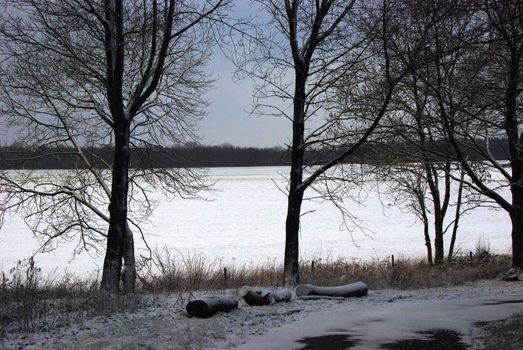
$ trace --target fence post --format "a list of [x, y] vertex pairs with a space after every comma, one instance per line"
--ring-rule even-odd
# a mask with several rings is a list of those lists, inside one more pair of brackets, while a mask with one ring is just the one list
[[393, 253], [391, 256], [391, 262], [393, 268], [395, 265], [395, 261]]
[[227, 267], [225, 267], [223, 268], [223, 272], [224, 284], [226, 288], [227, 286]]

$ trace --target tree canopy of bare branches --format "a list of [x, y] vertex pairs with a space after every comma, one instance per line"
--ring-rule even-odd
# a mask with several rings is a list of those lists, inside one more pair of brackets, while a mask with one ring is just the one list
[[[207, 1], [173, 0], [166, 1], [102, 0], [16, 0], [3, 3], [6, 10], [2, 15], [0, 53], [1, 57], [0, 86], [3, 105], [2, 123], [19, 132], [18, 142], [29, 147], [70, 153], [82, 163], [81, 167], [64, 173], [21, 171], [7, 171], [0, 174], [4, 195], [2, 199], [6, 209], [22, 209], [33, 231], [44, 236], [49, 244], [57, 238], [78, 239], [78, 248], [86, 248], [106, 242], [101, 289], [108, 291], [117, 291], [122, 280], [125, 290], [133, 291], [135, 281], [133, 226], [139, 230], [139, 224], [155, 206], [150, 192], [159, 188], [170, 194], [192, 196], [204, 185], [196, 172], [185, 169], [166, 169], [152, 163], [145, 152], [139, 155], [148, 166], [130, 171], [130, 153], [139, 148], [152, 150], [195, 139], [195, 124], [204, 114], [205, 102], [201, 96], [213, 82], [202, 69], [210, 56], [213, 43], [212, 26], [219, 21], [226, 0]], [[90, 152], [90, 146], [106, 146], [112, 150], [113, 158], [110, 164]], [[39, 157], [50, 157], [49, 152], [37, 152]]]
[[[296, 285], [299, 281], [298, 263], [299, 253], [299, 236], [301, 209], [305, 191], [314, 184], [327, 177], [327, 173], [355, 152], [373, 132], [384, 113], [400, 74], [392, 68], [389, 53], [388, 36], [390, 7], [388, 2], [367, 4], [360, 1], [319, 0], [315, 1], [256, 1], [268, 18], [268, 23], [255, 27], [257, 31], [246, 39], [240, 47], [239, 70], [258, 82], [255, 99], [255, 108], [258, 113], [274, 115], [287, 118], [292, 125], [291, 156], [291, 168], [289, 176], [284, 269], [285, 285]], [[317, 147], [331, 147], [343, 150], [334, 157], [321, 161], [318, 166], [312, 167], [304, 161], [304, 153]], [[369, 98], [377, 102], [378, 108], [368, 107]], [[354, 112], [365, 108], [367, 118], [360, 118], [363, 112]]]

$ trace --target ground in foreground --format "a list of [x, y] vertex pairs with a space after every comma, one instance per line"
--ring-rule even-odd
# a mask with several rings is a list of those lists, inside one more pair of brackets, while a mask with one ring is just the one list
[[[370, 291], [368, 297], [339, 300], [295, 300], [291, 302], [262, 307], [250, 307], [244, 304], [232, 312], [220, 314], [208, 319], [189, 318], [183, 309], [188, 297], [194, 297], [199, 294], [181, 296], [177, 294], [154, 295], [147, 307], [132, 311], [85, 319], [66, 327], [60, 327], [34, 333], [9, 333], [1, 345], [6, 348], [35, 349], [93, 349], [97, 348], [112, 349], [215, 349], [222, 348], [267, 349], [269, 344], [275, 349], [316, 349], [315, 344], [329, 341], [345, 346], [339, 348], [365, 348], [365, 343], [362, 339], [364, 327], [357, 328], [358, 317], [363, 317], [382, 338], [378, 339], [385, 349], [407, 349], [406, 344], [426, 339], [437, 341], [438, 337], [451, 335], [459, 338], [455, 344], [463, 344], [463, 348], [485, 348], [485, 323], [506, 318], [515, 312], [523, 312], [523, 282], [504, 282], [497, 280], [482, 280], [459, 286], [404, 291], [392, 290]], [[390, 334], [398, 322], [388, 318], [395, 315], [405, 319], [414, 314], [411, 322], [418, 323], [422, 319], [434, 331], [428, 334], [423, 326], [405, 331], [399, 336]], [[487, 309], [471, 312], [473, 305], [489, 302], [493, 305], [485, 305]], [[438, 316], [434, 312], [444, 309], [459, 311]], [[222, 293], [234, 294], [237, 290], [227, 290]], [[471, 319], [455, 315], [474, 315]], [[504, 304], [495, 300], [513, 300]], [[330, 327], [332, 323], [337, 323], [337, 329]], [[420, 304], [428, 309], [420, 309]], [[324, 326], [317, 327], [318, 322]]]

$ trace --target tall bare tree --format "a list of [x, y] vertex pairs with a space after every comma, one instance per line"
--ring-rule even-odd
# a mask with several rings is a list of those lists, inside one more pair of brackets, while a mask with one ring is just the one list
[[[134, 291], [135, 270], [133, 234], [129, 226], [138, 227], [139, 220], [149, 213], [153, 204], [148, 195], [153, 185], [173, 194], [192, 194], [200, 188], [201, 182], [196, 174], [188, 170], [161, 168], [149, 163], [144, 148], [158, 150], [164, 146], [193, 139], [194, 124], [203, 114], [205, 102], [200, 98], [211, 82], [202, 69], [209, 57], [212, 38], [209, 19], [218, 15], [226, 0], [170, 0], [166, 1], [80, 0], [18, 0], [6, 2], [0, 29], [1, 41], [1, 90], [4, 109], [3, 121], [20, 132], [20, 142], [39, 150], [38, 157], [51, 157], [53, 153], [70, 152], [78, 159], [78, 168], [65, 174], [30, 172], [5, 172], [1, 178], [6, 194], [3, 198], [7, 208], [24, 208], [33, 230], [51, 239], [78, 237], [81, 248], [107, 240], [101, 286], [104, 291], [118, 291], [121, 279], [127, 291]], [[89, 146], [109, 146], [113, 153], [112, 163], [108, 164], [89, 151]], [[138, 152], [147, 166], [130, 171], [130, 152]], [[128, 216], [132, 209], [139, 215], [133, 219]]]
[[[436, 80], [426, 81], [441, 108], [441, 121], [448, 133], [456, 157], [467, 174], [466, 182], [468, 186], [496, 203], [509, 214], [512, 225], [512, 265], [517, 268], [523, 268], [523, 135], [521, 131], [523, 51], [523, 4], [518, 0], [494, 1], [470, 1], [466, 3], [478, 20], [474, 24], [482, 35], [470, 45], [472, 52], [461, 66], [461, 80], [451, 79], [454, 71], [449, 69], [444, 56], [438, 57]], [[507, 139], [505, 147], [508, 162], [507, 166], [494, 157], [489, 146], [490, 140], [496, 136]], [[477, 132], [470, 133], [470, 129], [463, 127], [475, 123]], [[511, 199], [506, 198], [501, 191], [510, 188]], [[439, 44], [445, 43], [448, 37], [439, 36]]]
[[[446, 128], [440, 122], [441, 109], [426, 81], [434, 80], [437, 74], [438, 55], [445, 57], [445, 63], [449, 73], [459, 70], [459, 66], [468, 52], [464, 47], [475, 33], [468, 28], [474, 20], [474, 13], [465, 7], [462, 1], [439, 0], [430, 2], [403, 1], [400, 16], [403, 20], [399, 25], [401, 29], [402, 45], [397, 50], [408, 72], [396, 90], [390, 110], [382, 123], [379, 142], [388, 149], [391, 157], [387, 160], [390, 166], [385, 168], [389, 190], [399, 204], [412, 211], [424, 223], [424, 234], [428, 263], [443, 263], [444, 255], [444, 236], [448, 231], [452, 232], [451, 243], [455, 242], [460, 216], [476, 204], [461, 180], [459, 163], [454, 160]], [[446, 39], [444, 45], [436, 39], [438, 35], [445, 35]], [[451, 260], [455, 244], [451, 244], [448, 256]], [[434, 238], [434, 249], [432, 249], [432, 234]], [[453, 202], [455, 202], [455, 210], [451, 211]], [[455, 192], [453, 184], [458, 188]]]
[[[451, 11], [441, 13], [442, 17], [450, 20], [445, 26], [435, 25], [430, 28], [429, 42], [423, 41], [426, 46], [427, 64], [412, 70], [412, 75], [426, 93], [426, 103], [433, 115], [431, 124], [439, 129], [445, 140], [443, 150], [428, 147], [429, 153], [438, 157], [444, 156], [460, 165], [466, 176], [458, 176], [447, 169], [445, 173], [464, 184], [468, 188], [508, 212], [512, 223], [512, 263], [514, 267], [523, 267], [523, 230], [522, 217], [523, 192], [520, 185], [523, 174], [521, 158], [521, 140], [519, 116], [521, 112], [521, 80], [523, 45], [523, 6], [520, 1], [495, 1], [465, 0], [451, 3]], [[505, 139], [505, 157], [508, 161], [508, 166], [492, 153], [490, 145], [492, 139]], [[512, 199], [507, 199], [503, 192], [509, 187]], [[442, 0], [431, 4], [446, 2]]]
[[[354, 153], [372, 133], [384, 113], [398, 79], [398, 73], [391, 70], [387, 40], [389, 5], [387, 0], [382, 4], [332, 0], [305, 1], [301, 0], [255, 1], [269, 18], [268, 23], [260, 24], [255, 32], [237, 54], [242, 60], [238, 65], [241, 71], [256, 79], [258, 83], [255, 99], [257, 111], [262, 114], [269, 114], [287, 118], [292, 125], [291, 164], [288, 186], [288, 203], [285, 227], [286, 237], [284, 261], [284, 281], [286, 285], [296, 285], [299, 281], [298, 265], [300, 220], [305, 191], [314, 184], [325, 178], [328, 172]], [[334, 107], [333, 99], [355, 102], [357, 93], [381, 102], [371, 118], [365, 120], [356, 118], [348, 107]], [[320, 166], [312, 167], [304, 161], [307, 151], [323, 146], [334, 147], [341, 150], [333, 159], [323, 159]], [[339, 132], [341, 124], [352, 125], [351, 138]], [[370, 90], [370, 74], [379, 81]], [[337, 92], [341, 89], [346, 93], [343, 99]]]

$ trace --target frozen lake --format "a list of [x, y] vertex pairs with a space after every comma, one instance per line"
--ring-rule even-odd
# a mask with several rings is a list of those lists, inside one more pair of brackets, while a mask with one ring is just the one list
[[[257, 264], [270, 260], [283, 261], [286, 196], [276, 187], [285, 185], [283, 178], [288, 172], [287, 167], [246, 167], [242, 168], [210, 168], [208, 175], [215, 183], [218, 191], [204, 195], [210, 200], [183, 200], [161, 201], [149, 222], [143, 225], [150, 246], [177, 250], [183, 253], [200, 253], [211, 259], [221, 259], [224, 265]], [[340, 257], [364, 259], [386, 258], [391, 255], [411, 257], [424, 257], [425, 253], [422, 224], [412, 215], [388, 204], [391, 200], [376, 191], [374, 184], [369, 184], [364, 192], [362, 205], [347, 201], [348, 210], [360, 219], [362, 225], [369, 230], [366, 235], [359, 230], [350, 233], [342, 229], [340, 212], [331, 204], [308, 201], [304, 203], [304, 212], [311, 212], [303, 216], [300, 240], [302, 260]], [[506, 212], [483, 208], [472, 210], [462, 218], [456, 246], [463, 251], [474, 250], [479, 239], [485, 241], [495, 253], [510, 253], [510, 221]], [[20, 259], [28, 257], [37, 250], [39, 244], [25, 225], [22, 218], [16, 215], [7, 217], [0, 231], [0, 270], [6, 271]], [[103, 257], [93, 253], [82, 253], [71, 263], [72, 248], [64, 244], [53, 252], [35, 255], [37, 264], [47, 270], [56, 268], [60, 271], [68, 270], [80, 275], [86, 275], [101, 268]], [[136, 237], [137, 254], [146, 254], [144, 244]], [[450, 238], [450, 233], [446, 237], [447, 248]]]

